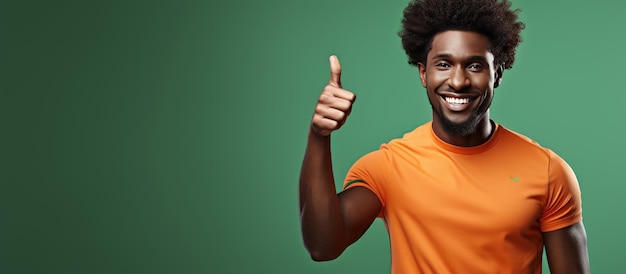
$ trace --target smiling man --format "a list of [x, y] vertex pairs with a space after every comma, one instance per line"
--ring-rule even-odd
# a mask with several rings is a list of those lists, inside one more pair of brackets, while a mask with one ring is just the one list
[[343, 191], [337, 194], [335, 190], [330, 151], [330, 134], [344, 124], [355, 100], [355, 94], [341, 87], [341, 67], [336, 56], [330, 58], [331, 78], [319, 98], [312, 120], [300, 180], [300, 204], [302, 232], [305, 245], [315, 261], [333, 260], [363, 234], [377, 217], [382, 218], [390, 236], [392, 260], [392, 273], [541, 273], [542, 255], [545, 248], [551, 273], [589, 273], [589, 267], [585, 229], [582, 222], [581, 194], [575, 174], [566, 162], [552, 151], [492, 120], [488, 112], [496, 89], [500, 84], [504, 70], [512, 67], [523, 24], [517, 21], [517, 10], [512, 11], [509, 2], [492, 0], [424, 0], [411, 2], [404, 12], [403, 27], [400, 33], [410, 64], [417, 66], [421, 81], [432, 107], [432, 120], [399, 138], [382, 145], [379, 149], [360, 158], [352, 167], [345, 178]]

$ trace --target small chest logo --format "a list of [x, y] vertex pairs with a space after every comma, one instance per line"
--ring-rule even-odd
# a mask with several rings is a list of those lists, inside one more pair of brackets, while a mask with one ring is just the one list
[[517, 184], [519, 184], [519, 177], [515, 177], [511, 176], [508, 178], [513, 181]]

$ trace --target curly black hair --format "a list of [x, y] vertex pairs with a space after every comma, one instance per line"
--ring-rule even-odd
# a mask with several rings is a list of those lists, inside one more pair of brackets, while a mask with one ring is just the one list
[[402, 23], [402, 28], [398, 34], [402, 40], [403, 47], [408, 57], [408, 63], [412, 65], [425, 64], [428, 52], [431, 48], [433, 38], [436, 34], [449, 30], [475, 31], [489, 37], [492, 46], [491, 51], [494, 55], [494, 63], [503, 65], [504, 69], [511, 69], [514, 62], [516, 48], [522, 40], [520, 33], [525, 26], [522, 22], [517, 22], [519, 9], [511, 10], [511, 3], [506, 0], [499, 1], [495, 0], [414, 0], [405, 8]]

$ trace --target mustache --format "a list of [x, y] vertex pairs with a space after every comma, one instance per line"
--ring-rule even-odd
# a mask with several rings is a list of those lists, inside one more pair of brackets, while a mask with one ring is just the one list
[[438, 94], [446, 93], [465, 94], [469, 94], [480, 95], [481, 93], [481, 91], [476, 89], [477, 88], [466, 88], [458, 90], [452, 88], [446, 87], [445, 88], [441, 87], [443, 88], [438, 88], [434, 91]]

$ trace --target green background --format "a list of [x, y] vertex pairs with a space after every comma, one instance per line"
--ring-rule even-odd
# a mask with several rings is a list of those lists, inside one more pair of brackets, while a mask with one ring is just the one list
[[[338, 54], [343, 67], [343, 85], [359, 96], [346, 126], [333, 135], [334, 168], [339, 182], [355, 159], [430, 119], [430, 109], [416, 69], [408, 65], [397, 34], [405, 1], [297, 1], [279, 0], [257, 1], [4, 1], [0, 5], [0, 273], [389, 273], [390, 261], [387, 235], [380, 220], [336, 261], [321, 263], [311, 261], [301, 241], [298, 217], [297, 182], [310, 119], [316, 99], [328, 79], [328, 55]], [[624, 1], [563, 1], [518, 0], [514, 4], [526, 26], [514, 69], [505, 72], [502, 86], [497, 89], [491, 115], [495, 120], [551, 148], [567, 160], [577, 173], [582, 190], [591, 264], [594, 273], [626, 273], [623, 249], [626, 245], [624, 211], [624, 129], [625, 75]]]

